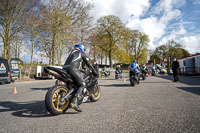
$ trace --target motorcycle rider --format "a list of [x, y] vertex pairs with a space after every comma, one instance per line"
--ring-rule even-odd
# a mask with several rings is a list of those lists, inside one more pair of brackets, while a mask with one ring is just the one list
[[142, 64], [140, 68], [141, 68], [142, 73], [146, 74], [145, 75], [145, 77], [148, 71], [148, 69], [145, 64]]
[[130, 70], [129, 74], [131, 77], [131, 71], [134, 71], [136, 74], [138, 79], [139, 76], [138, 76], [141, 72], [139, 65], [138, 65], [136, 60], [133, 60], [131, 66], [130, 65]]
[[79, 70], [81, 66], [83, 60], [88, 67], [93, 72], [94, 76], [98, 76], [98, 74], [89, 60], [89, 59], [85, 53], [84, 50], [84, 46], [82, 44], [78, 44], [76, 45], [75, 45], [73, 50], [72, 51], [69, 55], [65, 62], [64, 67], [63, 67], [71, 76], [76, 85], [77, 86], [75, 95], [71, 102], [71, 107], [74, 109], [79, 112], [83, 112], [82, 111], [77, 102], [78, 102], [78, 99], [82, 99], [83, 97], [83, 92], [85, 88], [85, 84], [82, 78]]
[[122, 69], [120, 65], [117, 65], [116, 70], [115, 74], [116, 73], [117, 73], [121, 76], [119, 77], [122, 78]]

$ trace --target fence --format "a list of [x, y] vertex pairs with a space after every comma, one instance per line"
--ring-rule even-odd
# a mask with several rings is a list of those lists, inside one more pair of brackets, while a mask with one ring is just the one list
[[22, 66], [21, 64], [19, 68], [20, 74], [20, 78], [19, 76], [20, 80], [22, 78], [35, 78], [36, 68], [37, 65], [33, 64], [32, 66], [29, 64], [22, 64]]

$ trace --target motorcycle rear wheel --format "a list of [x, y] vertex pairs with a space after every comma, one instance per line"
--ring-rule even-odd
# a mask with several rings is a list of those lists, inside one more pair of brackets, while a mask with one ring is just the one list
[[97, 88], [93, 88], [97, 90], [95, 92], [91, 94], [90, 99], [93, 103], [94, 102], [98, 101], [101, 95], [101, 90], [99, 84], [98, 86], [98, 82], [94, 87], [95, 87]]
[[62, 101], [61, 98], [61, 97], [69, 92], [69, 91], [65, 86], [61, 85], [56, 85], [52, 87], [48, 90], [48, 91], [45, 97], [45, 104], [47, 111], [51, 113], [53, 115], [59, 115], [65, 113], [65, 111], [69, 108], [70, 102], [70, 100], [66, 100]]

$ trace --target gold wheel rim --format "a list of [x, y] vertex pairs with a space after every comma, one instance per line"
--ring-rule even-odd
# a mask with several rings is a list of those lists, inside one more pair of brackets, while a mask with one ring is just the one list
[[94, 99], [97, 100], [100, 96], [100, 86], [98, 85], [96, 85], [98, 91], [96, 93], [92, 94]]
[[65, 93], [69, 93], [68, 92], [67, 90], [63, 88], [58, 88], [60, 89], [57, 89], [54, 93], [52, 97], [52, 104], [55, 110], [59, 111], [63, 111], [67, 108], [69, 104], [69, 100], [65, 100], [63, 103], [61, 100], [61, 94]]

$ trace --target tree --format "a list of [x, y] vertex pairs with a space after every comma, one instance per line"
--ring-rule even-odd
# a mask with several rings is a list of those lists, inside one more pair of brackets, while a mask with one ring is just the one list
[[36, 50], [39, 50], [36, 48], [38, 48], [40, 43], [41, 43], [39, 38], [40, 34], [40, 29], [39, 29], [41, 24], [42, 24], [40, 16], [40, 9], [39, 11], [40, 6], [43, 6], [39, 3], [38, 3], [36, 8], [32, 8], [30, 11], [29, 16], [28, 15], [26, 25], [23, 31], [23, 34], [25, 34], [27, 41], [30, 42], [30, 46], [29, 46], [31, 53], [30, 51], [31, 56], [30, 54], [31, 59], [30, 61], [30, 65], [32, 65], [33, 61], [33, 57]]
[[129, 46], [129, 54], [131, 58], [136, 60], [140, 62], [138, 63], [141, 63], [146, 62], [147, 52], [147, 48], [149, 40], [149, 39], [147, 35], [143, 33], [138, 31], [139, 30], [132, 30], [131, 32], [130, 30]]
[[169, 49], [168, 50], [167, 45], [162, 45], [160, 46], [155, 49], [155, 53], [160, 59], [160, 61], [164, 61], [167, 57], [167, 56]]
[[158, 62], [162, 61], [160, 57], [158, 55], [154, 54], [150, 56], [150, 60], [147, 62], [154, 62], [154, 60], [155, 58], [156, 62]]
[[118, 17], [111, 15], [106, 16], [102, 17], [97, 20], [98, 30], [98, 36], [102, 39], [100, 47], [106, 52], [106, 56], [110, 57], [109, 58], [110, 67], [112, 67], [113, 52], [117, 49], [115, 49], [117, 44], [122, 38], [121, 33], [122, 35], [122, 30], [124, 27], [124, 25]]
[[159, 46], [155, 49], [154, 54], [150, 57], [152, 62], [153, 57], [154, 58], [158, 61], [162, 61], [166, 60], [170, 57], [174, 58], [174, 57], [178, 58], [182, 58], [186, 57], [190, 55], [189, 52], [182, 48], [182, 45], [178, 43], [173, 40], [168, 40], [167, 43], [163, 44], [164, 45]]
[[4, 58], [10, 59], [11, 57], [10, 51], [11, 47], [10, 45], [12, 40], [14, 36], [22, 30], [25, 25], [26, 21], [26, 19], [24, 19], [28, 14], [29, 10], [33, 7], [34, 7], [35, 3], [33, 1], [29, 0], [0, 0], [0, 37], [2, 38], [4, 45]]
[[81, 19], [85, 17], [85, 14], [89, 14], [88, 9], [91, 6], [87, 6], [87, 4], [83, 4], [83, 2], [75, 0], [71, 0], [67, 1], [63, 0], [53, 1], [55, 0], [50, 0], [50, 3], [42, 10], [42, 14], [44, 23], [42, 28], [43, 30], [43, 39], [42, 39], [44, 46], [43, 44], [43, 49], [46, 53], [47, 55], [50, 59], [50, 64], [55, 65], [56, 53], [59, 54], [59, 63], [63, 52], [63, 51], [60, 52], [56, 49], [64, 50], [63, 47], [67, 45], [67, 41], [75, 39], [76, 35], [75, 33], [77, 32], [75, 28], [75, 24], [77, 24]]
[[100, 43], [100, 39], [97, 34], [97, 33], [96, 29], [97, 30], [95, 27], [93, 30], [92, 28], [92, 33], [89, 38], [90, 46], [91, 46], [91, 50], [90, 55], [91, 53], [93, 57], [93, 61], [96, 62], [97, 60], [97, 55], [99, 54], [100, 56], [101, 52], [101, 49], [97, 46], [101, 45], [98, 43]]

